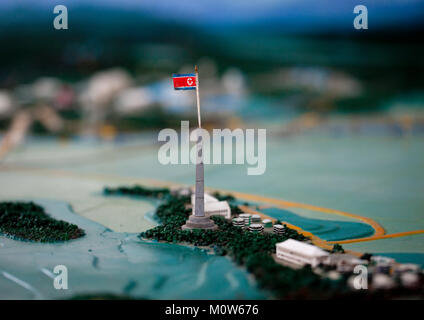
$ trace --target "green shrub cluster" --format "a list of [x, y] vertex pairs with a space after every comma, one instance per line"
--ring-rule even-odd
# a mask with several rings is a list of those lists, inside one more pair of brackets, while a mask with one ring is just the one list
[[187, 205], [190, 204], [190, 196], [175, 196], [167, 195], [165, 198], [163, 203], [157, 207], [155, 214], [164, 225], [180, 226], [184, 224], [191, 212], [191, 209], [187, 208]]
[[236, 200], [234, 196], [230, 195], [223, 195], [218, 192], [214, 192], [213, 195], [214, 197], [220, 201], [225, 201], [232, 202]]
[[32, 202], [0, 202], [0, 233], [22, 239], [40, 242], [48, 242], [63, 241], [78, 238], [85, 235], [84, 231], [77, 226], [64, 221], [55, 220], [47, 215], [42, 207], [37, 205]]
[[137, 186], [129, 187], [122, 187], [112, 188], [106, 187], [103, 191], [105, 195], [122, 195], [137, 196], [152, 197], [160, 199], [165, 197], [170, 194], [170, 190], [167, 188], [153, 189], [140, 186], [136, 185]]
[[335, 244], [332, 249], [331, 252], [334, 253], [345, 253], [345, 251], [341, 245], [339, 244]]
[[314, 273], [309, 265], [299, 269], [293, 269], [276, 263], [270, 254], [260, 253], [256, 253], [248, 256], [246, 260], [246, 267], [248, 271], [254, 275], [257, 280], [260, 287], [270, 291], [278, 298], [303, 299], [325, 299], [332, 298], [338, 295], [342, 292], [344, 285], [344, 280], [334, 281], [325, 279]]

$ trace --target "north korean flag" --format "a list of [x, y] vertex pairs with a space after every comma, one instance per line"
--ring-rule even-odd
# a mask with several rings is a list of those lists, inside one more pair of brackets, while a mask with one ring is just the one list
[[194, 73], [191, 73], [187, 74], [174, 74], [172, 75], [173, 79], [174, 89], [177, 90], [195, 90], [196, 88], [197, 83], [196, 78], [196, 74]]

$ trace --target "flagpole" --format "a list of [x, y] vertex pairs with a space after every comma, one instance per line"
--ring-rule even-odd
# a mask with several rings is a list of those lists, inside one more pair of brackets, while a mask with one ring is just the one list
[[[205, 216], [204, 207], [204, 175], [203, 152], [203, 145], [202, 136], [199, 131], [197, 138], [197, 148], [196, 169], [195, 192], [195, 201], [192, 215], [190, 215], [185, 225], [181, 226], [183, 230], [198, 229], [209, 229], [214, 230], [218, 228], [213, 221], [209, 217]], [[197, 65], [195, 66], [196, 84], [197, 112], [198, 114], [198, 126], [200, 130], [201, 128], [200, 101], [199, 94], [199, 84], [198, 69]]]
[[[196, 174], [195, 197], [195, 206], [194, 215], [200, 217], [205, 217], [204, 210], [204, 176], [203, 153], [203, 141], [199, 131], [197, 141], [197, 157], [198, 155], [196, 166]], [[199, 93], [198, 70], [197, 64], [195, 67], [196, 81], [196, 94], [197, 102], [198, 122], [199, 130], [201, 129], [200, 103]]]
[[196, 92], [197, 104], [198, 122], [198, 127], [201, 128], [201, 124], [200, 107], [199, 89], [199, 81], [198, 68], [196, 64], [195, 68], [196, 80]]

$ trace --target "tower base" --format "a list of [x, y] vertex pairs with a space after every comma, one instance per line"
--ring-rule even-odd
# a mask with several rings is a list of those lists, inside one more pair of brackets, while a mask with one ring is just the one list
[[185, 225], [182, 226], [182, 230], [203, 229], [215, 230], [219, 228], [215, 225], [215, 223], [210, 218], [205, 216], [201, 217], [192, 215], [190, 215], [188, 220], [187, 220]]

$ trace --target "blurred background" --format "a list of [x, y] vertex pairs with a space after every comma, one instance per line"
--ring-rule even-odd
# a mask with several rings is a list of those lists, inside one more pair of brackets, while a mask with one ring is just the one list
[[[0, 157], [22, 142], [27, 135], [51, 135], [64, 139], [79, 137], [113, 141], [126, 134], [170, 127], [179, 127], [181, 119], [195, 119], [194, 98], [192, 92], [174, 92], [170, 75], [175, 72], [192, 72], [195, 64], [199, 64], [203, 115], [207, 127], [265, 127], [277, 135], [291, 135], [325, 128], [337, 135], [370, 132], [394, 135], [419, 135], [424, 133], [424, 47], [422, 34], [424, 17], [424, 2], [417, 0], [382, 0], [364, 1], [296, 0], [233, 1], [215, 0], [192, 1], [150, 0], [74, 0], [52, 1], [2, 0], [0, 4], [0, 127], [2, 134]], [[368, 30], [355, 30], [353, 9], [358, 3], [368, 7]], [[60, 3], [68, 8], [68, 30], [55, 30], [53, 7]]]

